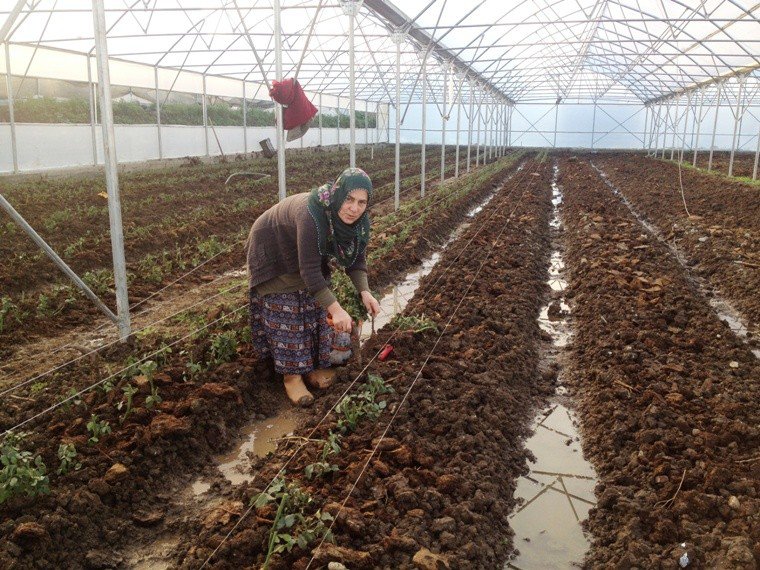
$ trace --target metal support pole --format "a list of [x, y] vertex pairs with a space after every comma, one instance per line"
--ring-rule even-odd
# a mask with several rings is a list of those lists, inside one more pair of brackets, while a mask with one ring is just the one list
[[685, 150], [686, 142], [686, 136], [689, 116], [691, 104], [691, 92], [687, 92], [687, 96], [686, 109], [684, 119], [684, 124], [681, 149], [679, 157], [679, 164], [682, 164]]
[[696, 127], [696, 134], [694, 143], [693, 158], [692, 166], [696, 167], [700, 133], [701, 129], [701, 124], [703, 117], [702, 112], [704, 100], [705, 92], [704, 86], [701, 90], [701, 95], [699, 109], [695, 115]]
[[19, 171], [18, 162], [17, 140], [14, 110], [14, 101], [12, 79], [11, 65], [8, 42], [5, 42], [4, 49], [5, 47], [6, 77], [6, 82], [8, 97], [9, 118], [11, 133], [11, 143], [13, 167], [13, 172], [16, 173]]
[[445, 179], [445, 163], [446, 141], [446, 128], [448, 111], [447, 106], [448, 75], [449, 69], [449, 65], [446, 61], [444, 69], [443, 87], [442, 106], [442, 118], [441, 151], [441, 163], [440, 180], [442, 184]]
[[319, 140], [319, 146], [321, 147], [323, 144], [323, 135], [322, 116], [323, 112], [322, 99], [322, 95], [321, 91], [318, 95], [318, 101], [319, 109], [318, 118]]
[[512, 143], [511, 138], [512, 134], [511, 129], [511, 125], [514, 108], [512, 104], [509, 107], [509, 111], [507, 129], [507, 140], [508, 148], [511, 148]]
[[398, 210], [400, 203], [400, 133], [401, 111], [400, 67], [401, 53], [401, 44], [403, 40], [403, 35], [399, 30], [393, 33], [393, 40], [396, 44], [396, 107], [395, 111], [396, 119], [395, 159], [395, 175], [394, 198], [394, 209]]
[[95, 85], [92, 80], [91, 59], [88, 53], [87, 58], [88, 88], [89, 105], [91, 141], [93, 165], [97, 166], [97, 144], [96, 121], [96, 102]]
[[375, 145], [379, 138], [379, 122], [380, 106], [379, 102], [376, 103], [375, 118], [375, 127], [373, 133], [373, 143], [371, 149], [371, 159], [374, 160], [374, 155]]
[[672, 123], [673, 130], [671, 142], [670, 153], [670, 160], [673, 161], [674, 157], [676, 142], [676, 137], [678, 128], [679, 116], [680, 101], [680, 97], [676, 99], [675, 105], [675, 109], [673, 118]]
[[77, 275], [36, 232], [0, 193], [0, 205], [9, 215], [32, 239], [43, 251], [76, 285], [107, 317], [115, 323], [118, 323], [118, 318]]
[[469, 173], [471, 165], [471, 155], [472, 133], [472, 126], [474, 118], [473, 112], [474, 108], [474, 101], [472, 85], [470, 81], [469, 86], [468, 96], [469, 100], [469, 111], [468, 130], [467, 159], [467, 163], [466, 172]]
[[591, 145], [591, 149], [594, 150], [595, 146], [595, 121], [597, 106], [596, 100], [594, 100], [592, 118], [592, 128]]
[[[281, 104], [275, 103], [276, 123], [277, 148], [278, 156], [278, 197], [280, 201], [286, 199], [286, 174], [285, 151], [285, 140], [283, 118], [283, 108]], [[280, 0], [273, 0], [274, 15], [275, 49], [275, 68], [277, 81], [282, 81], [283, 77], [282, 64], [282, 34], [280, 17], [281, 15], [281, 7]]]
[[555, 105], [555, 116], [554, 131], [553, 144], [553, 148], [556, 148], [557, 133], [558, 117], [558, 113], [559, 103], [558, 101]]
[[718, 91], [716, 101], [716, 105], [714, 121], [711, 142], [709, 158], [708, 163], [708, 171], [711, 171], [712, 167], [714, 148], [715, 150], [715, 141], [717, 126], [718, 118], [720, 107], [720, 101], [722, 93], [723, 84], [722, 82], [718, 84]]
[[202, 77], [202, 91], [203, 89], [202, 98], [202, 114], [204, 131], [205, 149], [205, 155], [210, 156], [209, 140], [208, 131], [208, 112], [207, 105], [206, 82], [206, 78], [205, 73]]
[[349, 160], [350, 166], [354, 169], [356, 160], [356, 143], [355, 132], [356, 128], [355, 121], [355, 66], [354, 39], [355, 17], [357, 4], [354, 2], [349, 2], [343, 5], [344, 10], [349, 10], [349, 96], [350, 100], [349, 105], [350, 118], [349, 116], [350, 130]]
[[159, 155], [159, 159], [163, 159], [162, 131], [161, 124], [160, 97], [159, 90], [158, 71], [158, 67], [154, 65], [155, 103], [157, 132], [157, 138]]
[[[648, 127], [650, 110], [648, 104], [645, 108], [645, 120], [642, 139], [643, 139], [642, 149], [645, 150], [647, 149]], [[593, 134], [592, 136], [592, 145], [593, 143]]]
[[122, 220], [118, 178], [111, 92], [111, 88], [106, 35], [105, 12], [102, 0], [92, 0], [98, 76], [98, 88], [101, 105], [101, 122], [103, 138], [104, 156], [110, 227], [117, 307], [117, 322], [120, 339], [126, 339], [130, 333], [130, 321]]
[[729, 163], [728, 176], [733, 176], [733, 167], [737, 142], [737, 131], [740, 138], [740, 124], [743, 113], [741, 109], [741, 104], [743, 96], [743, 89], [746, 78], [746, 76], [742, 76], [738, 78], [739, 83], [739, 87], [737, 99], [736, 111], [734, 115], [735, 120], [732, 138], [732, 145]]
[[244, 150], [244, 154], [248, 154], [248, 144], [247, 127], [248, 129], [247, 120], [247, 102], [246, 83], [247, 82], [243, 81], [243, 128]]
[[757, 144], [754, 162], [753, 173], [752, 179], [757, 181], [758, 167], [758, 163], [760, 156], [760, 126], [758, 129]]
[[422, 69], [422, 115], [421, 119], [422, 123], [421, 138], [421, 169], [420, 192], [421, 197], [425, 197], [426, 177], [426, 126], [427, 104], [427, 93], [428, 89], [427, 80], [427, 50], [423, 56]]
[[481, 112], [482, 110], [484, 97], [484, 93], [481, 93], [481, 99], [478, 107], [477, 134], [476, 157], [476, 168], [480, 163], [481, 131], [482, 114]]
[[669, 132], [669, 129], [672, 124], [671, 111], [671, 101], [668, 101], [665, 107], [665, 115], [663, 125], [663, 145], [661, 157], [664, 161], [666, 155], [667, 147], [667, 140]]
[[460, 116], [461, 114], [461, 88], [460, 88], [457, 100], [456, 109], [457, 114], [456, 127], [456, 138], [455, 145], [456, 143], [455, 156], [455, 178], [459, 178], [459, 156], [460, 152], [459, 147], [459, 138], [461, 122]]
[[340, 135], [341, 117], [340, 102], [340, 98], [338, 95], [338, 106], [336, 107], [337, 119], [337, 131], [336, 135], [337, 141], [337, 146], [339, 150], [340, 148]]

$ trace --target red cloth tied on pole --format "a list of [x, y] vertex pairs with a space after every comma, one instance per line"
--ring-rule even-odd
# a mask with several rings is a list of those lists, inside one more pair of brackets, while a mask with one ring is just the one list
[[290, 78], [279, 82], [275, 80], [269, 92], [270, 97], [275, 101], [286, 107], [283, 114], [283, 126], [285, 130], [290, 130], [306, 124], [316, 115], [318, 110], [308, 99], [299, 83], [296, 79]]

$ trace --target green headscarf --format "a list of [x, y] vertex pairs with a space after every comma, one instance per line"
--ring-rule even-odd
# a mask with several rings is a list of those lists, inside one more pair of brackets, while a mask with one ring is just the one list
[[372, 195], [372, 184], [368, 175], [358, 167], [345, 169], [333, 184], [326, 184], [311, 191], [308, 202], [308, 209], [317, 226], [319, 253], [324, 256], [334, 256], [342, 266], [349, 267], [354, 263], [358, 255], [366, 248], [370, 235], [370, 220], [366, 210], [354, 224], [347, 224], [339, 218], [338, 213], [348, 195], [355, 190], [362, 189], [367, 191], [368, 205]]

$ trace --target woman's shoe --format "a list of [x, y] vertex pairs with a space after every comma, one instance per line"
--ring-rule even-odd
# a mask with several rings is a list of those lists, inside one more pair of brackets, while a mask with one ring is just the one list
[[331, 386], [335, 382], [336, 370], [327, 368], [329, 369], [320, 369], [309, 372], [306, 376], [307, 383], [313, 388], [325, 389]]
[[305, 386], [301, 375], [284, 375], [284, 384], [287, 395], [293, 404], [298, 406], [305, 407], [310, 405], [314, 400], [313, 396]]

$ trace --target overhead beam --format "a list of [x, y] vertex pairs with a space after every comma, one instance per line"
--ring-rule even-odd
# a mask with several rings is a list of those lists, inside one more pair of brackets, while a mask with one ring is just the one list
[[503, 96], [511, 104], [515, 103], [494, 84], [437, 41], [429, 33], [413, 23], [409, 25], [410, 18], [393, 6], [382, 0], [365, 0], [364, 5], [381, 18], [386, 21], [397, 29], [406, 29], [406, 33], [422, 48], [431, 47], [431, 52], [452, 63], [453, 67], [460, 71], [464, 75], [471, 75], [484, 85]]

